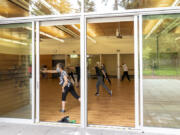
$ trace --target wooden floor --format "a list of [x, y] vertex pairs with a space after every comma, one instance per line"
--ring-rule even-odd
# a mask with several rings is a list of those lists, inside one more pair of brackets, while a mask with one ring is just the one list
[[[113, 95], [112, 97], [108, 95], [106, 91], [102, 88], [100, 90], [100, 96], [98, 97], [94, 95], [96, 91], [96, 79], [89, 79], [88, 82], [88, 124], [103, 125], [125, 126], [130, 127], [134, 127], [134, 81], [128, 82], [130, 81], [125, 80], [122, 82], [114, 78], [110, 80], [112, 80], [112, 84], [111, 88], [113, 91]], [[56, 79], [41, 79], [40, 105], [40, 120], [42, 121], [55, 122], [59, 120], [64, 116], [70, 116], [70, 119], [75, 120], [76, 120], [78, 124], [80, 121], [80, 103], [69, 94], [67, 98], [67, 109], [66, 107], [67, 112], [65, 114], [58, 112], [61, 107], [61, 89], [59, 85], [58, 84], [58, 80]], [[79, 89], [76, 88], [76, 90], [79, 94]]]

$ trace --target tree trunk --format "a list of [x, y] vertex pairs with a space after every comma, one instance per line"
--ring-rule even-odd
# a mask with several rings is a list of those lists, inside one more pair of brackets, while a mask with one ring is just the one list
[[118, 10], [118, 0], [115, 0], [114, 6], [114, 10]]

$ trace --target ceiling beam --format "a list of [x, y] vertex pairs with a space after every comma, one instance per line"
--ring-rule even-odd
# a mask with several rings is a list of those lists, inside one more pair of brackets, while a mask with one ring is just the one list
[[80, 36], [74, 32], [62, 25], [57, 26], [59, 25], [56, 26], [56, 27], [63, 31], [76, 38], [80, 38]]
[[[20, 0], [8, 0], [11, 2], [17, 5], [25, 10], [30, 12], [29, 9], [29, 3], [23, 0], [19, 1]], [[57, 28], [63, 31], [73, 37], [79, 38], [80, 36], [74, 32], [70, 30], [64, 26], [63, 25], [61, 26], [56, 26]], [[36, 9], [32, 7], [36, 12], [33, 14], [38, 15], [36, 14], [40, 15], [44, 15], [44, 13], [39, 10]], [[48, 9], [49, 6], [47, 5], [49, 5], [46, 1], [42, 0], [39, 1], [42, 2]], [[46, 37], [51, 37], [51, 38], [54, 36], [50, 36], [50, 35], [46, 33], [46, 34], [43, 32], [41, 34], [46, 36], [47, 34], [48, 36]], [[52, 10], [52, 6], [50, 9], [51, 9], [53, 13], [58, 13], [58, 11]], [[31, 3], [34, 4], [36, 3]]]
[[[154, 26], [151, 30], [147, 35], [145, 38], [146, 39], [151, 36], [152, 33], [163, 23], [164, 19], [160, 19]], [[180, 0], [175, 0], [171, 6], [172, 7], [173, 7], [177, 6], [180, 2]]]
[[177, 18], [170, 23], [168, 23], [167, 27], [164, 27], [166, 28], [162, 30], [158, 35], [160, 35], [165, 34], [169, 32], [173, 29], [179, 25], [180, 25], [180, 19], [178, 18]]

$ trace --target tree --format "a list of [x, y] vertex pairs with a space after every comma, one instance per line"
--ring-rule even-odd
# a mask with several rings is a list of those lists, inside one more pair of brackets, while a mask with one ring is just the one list
[[[126, 9], [133, 9], [140, 8], [144, 2], [146, 0], [114, 0], [114, 4], [113, 8], [114, 10], [118, 10], [119, 5], [120, 6], [125, 8]], [[103, 0], [101, 1], [105, 4], [107, 4], [108, 0]]]
[[70, 4], [69, 0], [61, 0], [57, 1], [51, 0], [47, 0], [47, 2], [51, 5], [62, 14], [66, 14], [72, 12], [72, 11], [71, 2]]
[[70, 2], [67, 0], [61, 0], [59, 6], [60, 13], [64, 14], [65, 13], [69, 13], [73, 10], [72, 9]]
[[125, 8], [126, 9], [135, 9], [140, 8], [142, 4], [144, 1], [145, 0], [120, 0], [119, 5]]
[[[96, 9], [94, 9], [95, 7], [94, 1], [89, 0], [85, 0], [85, 12], [92, 12]], [[78, 9], [81, 9], [81, 4], [80, 0], [78, 0], [78, 4], [80, 8]]]

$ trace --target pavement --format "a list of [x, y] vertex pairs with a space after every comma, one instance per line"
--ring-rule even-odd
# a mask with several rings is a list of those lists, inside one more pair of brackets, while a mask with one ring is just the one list
[[[90, 127], [84, 129], [77, 126], [71, 127], [73, 126], [67, 126], [65, 127], [61, 125], [39, 124], [25, 124], [7, 123], [0, 123], [0, 135], [172, 135], [168, 133], [167, 134], [163, 133], [158, 133], [146, 132], [142, 133], [142, 131], [135, 130], [121, 129], [100, 128]], [[174, 135], [180, 135], [180, 134], [171, 134]]]

